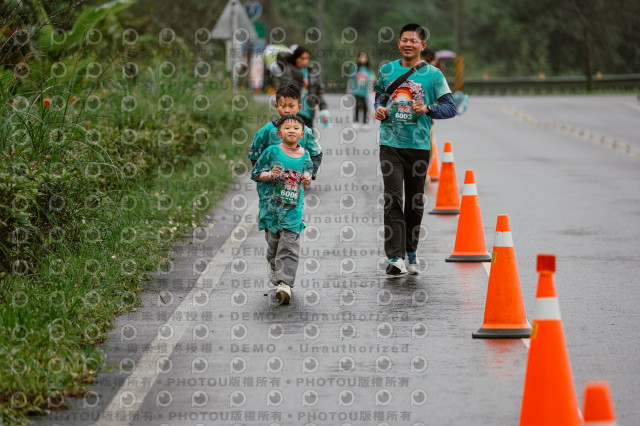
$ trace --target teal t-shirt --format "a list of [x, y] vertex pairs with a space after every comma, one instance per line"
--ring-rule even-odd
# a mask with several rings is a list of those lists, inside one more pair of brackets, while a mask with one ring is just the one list
[[367, 98], [369, 94], [373, 89], [375, 77], [374, 71], [364, 65], [360, 65], [351, 78], [351, 90], [353, 95], [365, 98]]
[[[249, 152], [248, 158], [253, 161], [257, 161], [264, 150], [270, 146], [280, 144], [283, 140], [277, 136], [277, 130], [275, 122], [270, 122], [264, 126], [254, 135]], [[321, 147], [310, 128], [305, 125], [303, 138], [299, 142], [300, 146], [304, 148], [311, 156], [319, 155], [322, 151]]]
[[[380, 131], [379, 144], [399, 148], [408, 148], [430, 150], [431, 146], [430, 141], [431, 119], [428, 115], [415, 113], [411, 107], [410, 100], [421, 100], [426, 105], [431, 105], [440, 97], [451, 92], [444, 76], [440, 70], [430, 65], [427, 65], [415, 72], [393, 92], [387, 105], [389, 109], [389, 116], [380, 123]], [[390, 84], [411, 68], [402, 66], [400, 60], [384, 64], [380, 67], [378, 79], [374, 87], [375, 93], [382, 94]]]
[[312, 172], [313, 167], [308, 151], [303, 156], [296, 158], [291, 157], [284, 153], [279, 145], [273, 145], [266, 148], [262, 153], [253, 169], [251, 178], [256, 181], [261, 172], [269, 171], [277, 165], [281, 165], [283, 173], [280, 177], [269, 182], [258, 182], [257, 186], [259, 197], [259, 217], [258, 224], [260, 230], [267, 229], [275, 234], [284, 228], [298, 234], [304, 229], [303, 216], [303, 199], [304, 189], [301, 180], [303, 172]]

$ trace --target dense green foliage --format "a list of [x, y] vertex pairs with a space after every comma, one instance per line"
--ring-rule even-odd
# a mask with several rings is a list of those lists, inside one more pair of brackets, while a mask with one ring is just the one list
[[148, 273], [164, 270], [171, 258], [170, 243], [195, 228], [222, 194], [246, 155], [249, 139], [233, 135], [249, 135], [268, 118], [266, 107], [251, 105], [239, 113], [232, 108], [234, 96], [229, 79], [218, 64], [209, 64], [210, 71], [194, 77], [199, 52], [187, 48], [181, 38], [160, 45], [156, 36], [129, 34], [135, 42], [124, 43], [129, 25], [123, 12], [134, 3], [129, 0], [117, 0], [99, 5], [60, 2], [14, 2], [12, 10], [3, 8], [0, 31], [5, 37], [0, 45], [0, 194], [0, 424], [26, 424], [25, 414], [63, 408], [67, 397], [84, 393], [105, 359], [95, 344], [104, 340], [115, 316], [136, 307]]
[[[462, 4], [462, 44], [466, 75], [470, 77], [490, 76], [499, 77], [539, 75], [585, 75], [587, 58], [591, 57], [591, 73], [619, 74], [640, 72], [640, 2], [632, 0], [543, 0], [537, 1], [461, 0]], [[375, 64], [397, 56], [396, 37], [387, 42], [388, 26], [396, 32], [407, 22], [417, 22], [430, 30], [429, 44], [435, 49], [456, 50], [454, 23], [455, 0], [410, 1], [400, 3], [381, 0], [324, 0], [323, 12], [318, 10], [319, 0], [263, 0], [263, 13], [259, 20], [266, 28], [267, 41], [282, 41], [281, 32], [277, 30], [270, 38], [270, 31], [278, 26], [285, 31], [284, 45], [305, 44], [312, 50], [312, 59], [322, 62], [325, 81], [343, 85], [346, 78], [341, 73], [343, 62], [355, 60], [359, 49], [370, 50]], [[145, 14], [143, 29], [157, 33], [160, 28], [171, 27], [186, 40], [193, 40], [193, 33], [200, 27], [212, 28], [227, 0], [204, 2], [197, 0], [184, 0], [179, 3], [166, 0], [140, 0], [128, 13]], [[323, 27], [323, 35], [318, 42], [315, 33], [305, 39], [305, 33], [312, 27]], [[454, 65], [449, 62], [446, 71], [452, 75]], [[351, 28], [358, 32], [355, 41]]]

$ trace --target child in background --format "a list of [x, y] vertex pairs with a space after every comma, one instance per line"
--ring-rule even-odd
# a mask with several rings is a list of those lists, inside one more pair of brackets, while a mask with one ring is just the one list
[[296, 114], [285, 114], [276, 122], [277, 136], [283, 140], [280, 144], [267, 147], [261, 154], [253, 169], [251, 178], [258, 182], [259, 204], [259, 230], [265, 230], [265, 236], [268, 246], [267, 252], [268, 274], [270, 281], [277, 286], [276, 298], [280, 304], [288, 304], [291, 297], [291, 289], [294, 285], [298, 264], [300, 249], [300, 234], [305, 225], [302, 221], [303, 213], [303, 188], [310, 184], [313, 166], [309, 153], [298, 144], [304, 134], [304, 121]]
[[439, 60], [434, 49], [430, 47], [427, 47], [421, 52], [420, 57], [430, 65], [431, 65], [437, 68], [441, 71], [444, 72], [439, 62]]
[[358, 61], [353, 74], [350, 78], [348, 85], [348, 92], [352, 94], [355, 98], [356, 102], [354, 113], [354, 127], [357, 131], [360, 127], [359, 122], [359, 114], [362, 113], [363, 130], [368, 130], [368, 104], [367, 99], [372, 91], [375, 80], [375, 74], [370, 65], [368, 54], [362, 50], [358, 57]]
[[[267, 124], [258, 131], [253, 138], [248, 157], [254, 167], [263, 150], [272, 145], [280, 144], [281, 140], [277, 133], [276, 121], [272, 121]], [[300, 101], [301, 95], [300, 91], [295, 85], [286, 85], [277, 90], [276, 97], [275, 107], [281, 117], [287, 114], [297, 114], [301, 107]], [[311, 129], [305, 126], [303, 138], [298, 142], [309, 154], [313, 164], [312, 179], [315, 179], [322, 160], [322, 150]]]

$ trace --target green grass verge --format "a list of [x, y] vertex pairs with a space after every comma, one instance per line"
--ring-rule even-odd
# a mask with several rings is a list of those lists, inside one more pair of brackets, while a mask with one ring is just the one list
[[[64, 407], [66, 398], [83, 394], [104, 363], [104, 358], [96, 344], [103, 341], [116, 316], [134, 308], [140, 303], [139, 295], [150, 276], [148, 272], [161, 269], [167, 264], [171, 243], [201, 222], [209, 209], [221, 198], [232, 177], [232, 169], [245, 160], [251, 135], [264, 124], [261, 119], [247, 121], [247, 117], [268, 117], [270, 113], [265, 106], [251, 105], [239, 112], [233, 112], [231, 94], [218, 92], [215, 109], [196, 114], [188, 111], [196, 92], [183, 89], [173, 94], [176, 109], [166, 116], [151, 113], [160, 95], [152, 90], [136, 96], [144, 114], [118, 114], [124, 92], [110, 91], [101, 97], [100, 116], [81, 112], [65, 126], [63, 117], [47, 119], [49, 113], [35, 102], [18, 117], [15, 108], [4, 111], [3, 124], [0, 129], [8, 137], [0, 148], [0, 212], [0, 249], [4, 258], [0, 266], [0, 418], [6, 424], [19, 425], [28, 424], [28, 415]], [[34, 124], [28, 132], [24, 121]], [[232, 136], [238, 131], [249, 138]]]

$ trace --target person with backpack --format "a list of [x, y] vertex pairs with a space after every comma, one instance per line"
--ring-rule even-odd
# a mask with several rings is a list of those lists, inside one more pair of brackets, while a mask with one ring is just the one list
[[279, 87], [287, 85], [294, 85], [301, 91], [302, 97], [301, 101], [302, 107], [298, 114], [309, 128], [313, 128], [313, 122], [315, 117], [316, 109], [320, 109], [320, 115], [322, 122], [325, 126], [329, 124], [329, 115], [326, 102], [324, 98], [324, 89], [319, 70], [313, 66], [309, 66], [310, 58], [310, 52], [305, 46], [297, 46], [291, 54], [278, 56], [278, 64], [281, 74], [277, 79]]

